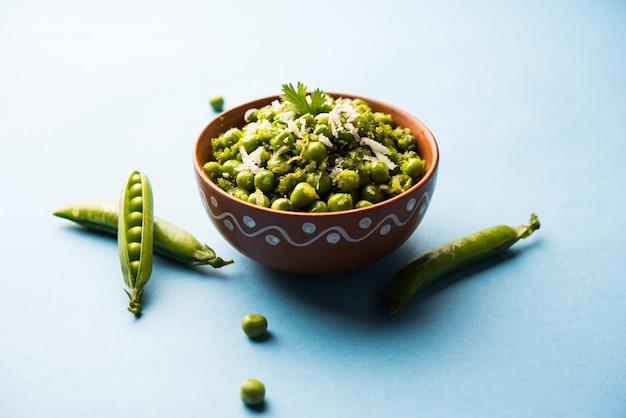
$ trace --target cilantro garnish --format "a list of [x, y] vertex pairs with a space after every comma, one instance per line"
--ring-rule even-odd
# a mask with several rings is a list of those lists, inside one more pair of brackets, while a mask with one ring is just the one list
[[282, 85], [282, 90], [284, 94], [282, 97], [283, 101], [287, 101], [291, 105], [291, 109], [299, 116], [308, 113], [315, 115], [329, 110], [326, 103], [327, 97], [320, 89], [316, 89], [309, 95], [307, 95], [307, 87], [299, 81], [296, 88], [291, 83]]

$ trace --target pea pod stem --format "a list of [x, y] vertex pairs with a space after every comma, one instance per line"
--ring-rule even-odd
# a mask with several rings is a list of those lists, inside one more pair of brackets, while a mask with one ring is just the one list
[[513, 227], [505, 225], [499, 225], [484, 229], [436, 247], [414, 259], [399, 270], [393, 277], [389, 285], [387, 296], [390, 314], [396, 313], [419, 292], [426, 287], [447, 274], [469, 265], [492, 257], [505, 251], [519, 240], [526, 238], [539, 228], [540, 224], [537, 215], [533, 213], [528, 224]]
[[[217, 268], [233, 263], [233, 259], [225, 260], [217, 256], [213, 249], [206, 245], [199, 242], [193, 235], [169, 222], [154, 216], [153, 233], [154, 252], [175, 261], [197, 265], [208, 265]], [[85, 200], [73, 203], [54, 211], [53, 215], [72, 221], [91, 230], [105, 233], [116, 237], [118, 230], [118, 204], [114, 202], [105, 200]]]

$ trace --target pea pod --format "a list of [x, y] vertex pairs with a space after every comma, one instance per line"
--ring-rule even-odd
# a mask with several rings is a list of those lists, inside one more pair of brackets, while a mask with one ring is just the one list
[[144, 289], [150, 277], [152, 270], [153, 246], [153, 203], [151, 186], [147, 176], [135, 170], [127, 179], [120, 198], [118, 222], [118, 245], [120, 261], [124, 280], [129, 290], [125, 290], [130, 299], [128, 310], [135, 314], [139, 314], [142, 308], [141, 301]]
[[397, 312], [420, 291], [438, 279], [453, 271], [504, 252], [519, 240], [530, 236], [540, 225], [537, 215], [532, 214], [528, 224], [515, 227], [500, 225], [478, 231], [464, 237], [449, 242], [432, 249], [411, 261], [397, 272], [392, 279], [388, 288], [388, 300], [389, 310], [392, 314]]
[[[153, 240], [154, 252], [175, 261], [199, 265], [210, 265], [217, 268], [233, 263], [233, 260], [225, 260], [217, 256], [213, 249], [201, 243], [190, 233], [165, 220], [154, 216], [153, 233]], [[118, 204], [112, 201], [100, 200], [84, 200], [62, 207], [52, 213], [56, 216], [70, 220], [89, 229], [115, 236], [118, 230]]]

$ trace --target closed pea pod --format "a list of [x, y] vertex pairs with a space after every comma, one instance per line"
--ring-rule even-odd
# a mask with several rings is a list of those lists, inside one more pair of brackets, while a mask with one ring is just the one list
[[[123, 188], [120, 200], [118, 222], [118, 247], [121, 266], [125, 283], [129, 289], [125, 290], [130, 300], [128, 310], [135, 314], [139, 314], [142, 309], [141, 301], [144, 289], [150, 277], [152, 270], [153, 246], [153, 206], [151, 185], [146, 175], [135, 170], [128, 178]], [[137, 234], [137, 227], [141, 228], [141, 233]]]
[[448, 273], [504, 252], [519, 240], [530, 236], [540, 225], [538, 217], [533, 213], [528, 224], [515, 227], [500, 225], [481, 230], [461, 238], [449, 242], [434, 248], [411, 261], [396, 273], [389, 284], [387, 297], [390, 313], [396, 313], [420, 291]]
[[[233, 263], [233, 260], [224, 260], [216, 255], [214, 250], [198, 241], [192, 234], [163, 219], [155, 217], [153, 227], [153, 244], [154, 252], [175, 261], [197, 265], [210, 265], [216, 268]], [[118, 230], [118, 204], [114, 202], [105, 200], [84, 200], [62, 207], [52, 213], [56, 216], [67, 219], [92, 230], [115, 236]], [[127, 229], [127, 240], [135, 242], [139, 242], [142, 231], [140, 225]]]

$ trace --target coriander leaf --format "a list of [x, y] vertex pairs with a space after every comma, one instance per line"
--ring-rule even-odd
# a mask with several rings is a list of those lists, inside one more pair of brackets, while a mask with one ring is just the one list
[[310, 106], [310, 114], [316, 115], [325, 111], [328, 110], [326, 104], [327, 97], [320, 89], [316, 89], [311, 93], [310, 98], [311, 99], [309, 104]]
[[302, 115], [308, 113], [316, 115], [326, 110], [326, 96], [319, 88], [312, 92], [310, 96], [307, 93], [306, 85], [298, 81], [296, 88], [291, 83], [282, 85], [282, 90], [284, 94], [281, 99], [284, 101], [289, 102], [291, 109], [298, 115]]

